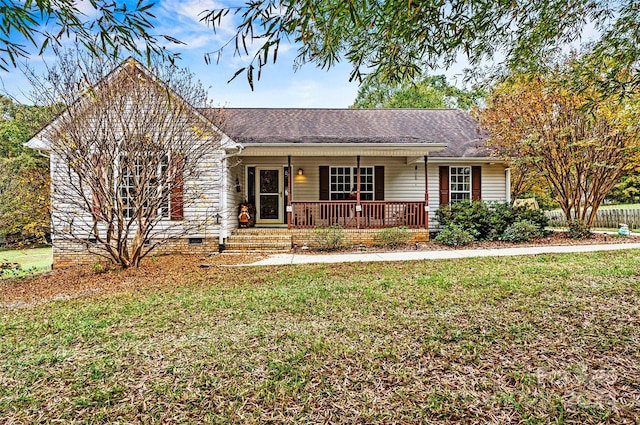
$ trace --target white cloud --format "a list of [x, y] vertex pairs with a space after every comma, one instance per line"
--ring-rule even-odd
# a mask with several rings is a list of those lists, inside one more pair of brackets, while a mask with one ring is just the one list
[[94, 16], [96, 12], [96, 10], [91, 4], [89, 0], [79, 0], [74, 2], [74, 4], [79, 11], [85, 15], [90, 18]]

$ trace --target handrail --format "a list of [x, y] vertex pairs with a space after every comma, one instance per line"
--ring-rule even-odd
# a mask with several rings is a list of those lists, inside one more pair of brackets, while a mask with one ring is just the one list
[[356, 200], [326, 201], [316, 201], [296, 200], [291, 202], [292, 209], [291, 228], [308, 228], [325, 227], [333, 225], [339, 225], [344, 228], [351, 228], [372, 229], [405, 226], [411, 228], [426, 228], [425, 201], [361, 201], [359, 209]]

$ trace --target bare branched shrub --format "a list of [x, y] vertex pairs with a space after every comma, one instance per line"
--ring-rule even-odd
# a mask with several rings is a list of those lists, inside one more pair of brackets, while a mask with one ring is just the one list
[[[203, 116], [193, 107], [209, 107], [207, 93], [189, 72], [170, 66], [160, 66], [150, 71], [131, 59], [119, 64], [108, 60], [102, 61], [75, 52], [60, 55], [57, 65], [50, 68], [43, 79], [29, 73], [40, 101], [56, 105], [60, 110], [58, 117], [37, 136], [49, 147], [53, 179], [52, 186], [52, 216], [54, 241], [70, 240], [81, 243], [123, 267], [135, 266], [158, 245], [210, 225], [209, 217], [218, 211], [206, 205], [213, 205], [208, 199], [218, 195], [222, 114]], [[165, 83], [156, 74], [166, 79]]]

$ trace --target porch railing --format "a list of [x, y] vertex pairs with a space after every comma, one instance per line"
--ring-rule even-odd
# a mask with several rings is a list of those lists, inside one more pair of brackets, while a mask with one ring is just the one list
[[291, 228], [307, 228], [324, 227], [332, 225], [339, 225], [345, 228], [354, 228], [369, 229], [405, 226], [411, 228], [423, 228], [427, 227], [424, 201], [361, 201], [359, 209], [356, 201], [292, 201]]

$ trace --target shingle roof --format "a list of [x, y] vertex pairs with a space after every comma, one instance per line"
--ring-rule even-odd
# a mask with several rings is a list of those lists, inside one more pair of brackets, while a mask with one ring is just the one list
[[300, 144], [326, 143], [331, 144], [347, 143], [434, 144], [446, 143], [448, 147], [443, 151], [431, 154], [438, 157], [489, 157], [488, 150], [483, 146], [487, 136], [481, 130], [477, 122], [465, 111], [450, 109], [311, 109], [225, 108], [226, 120], [224, 132], [236, 141], [246, 145], [283, 143]]

